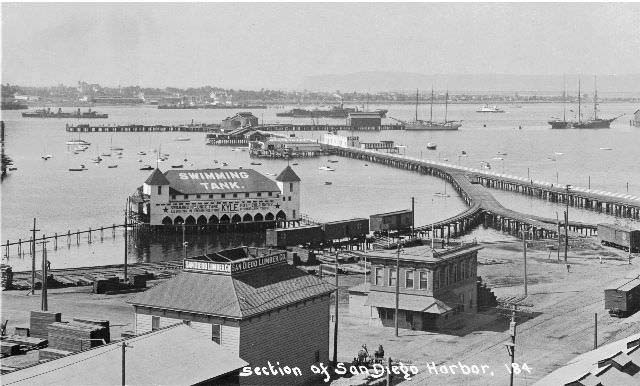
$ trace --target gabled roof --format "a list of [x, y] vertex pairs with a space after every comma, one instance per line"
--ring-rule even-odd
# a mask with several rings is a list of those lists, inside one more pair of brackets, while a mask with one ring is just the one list
[[334, 286], [290, 265], [280, 265], [272, 267], [248, 272], [235, 276], [184, 271], [172, 278], [134, 297], [126, 302], [135, 305], [163, 309], [179, 310], [202, 314], [242, 319], [302, 301], [330, 293], [334, 290]]
[[157, 167], [147, 179], [144, 184], [151, 185], [169, 185], [170, 183], [162, 172], [161, 172]]
[[278, 181], [285, 182], [300, 182], [301, 180], [298, 176], [289, 165], [276, 177], [277, 182]]
[[197, 170], [168, 170], [165, 174], [166, 178], [169, 182], [172, 189], [179, 194], [233, 193], [256, 192], [278, 192], [280, 191], [277, 185], [274, 181], [252, 169], [201, 169]]
[[[163, 329], [140, 335], [126, 340], [126, 383], [133, 385], [159, 385], [196, 384], [214, 379], [239, 369], [249, 364], [210, 339], [203, 338], [201, 333], [184, 324], [180, 323]], [[116, 385], [121, 383], [121, 366], [122, 361], [121, 342], [116, 342], [105, 345], [2, 375], [2, 384], [36, 385]]]

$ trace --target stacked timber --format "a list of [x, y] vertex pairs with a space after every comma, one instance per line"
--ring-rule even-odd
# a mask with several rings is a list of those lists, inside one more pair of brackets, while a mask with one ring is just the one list
[[53, 323], [61, 321], [61, 313], [57, 312], [47, 311], [31, 311], [30, 318], [30, 336], [38, 338], [46, 339], [48, 336], [48, 327]]
[[47, 348], [39, 350], [39, 358], [38, 356], [39, 361], [44, 361], [57, 359], [68, 355], [73, 354], [73, 352], [62, 350], [50, 348]]
[[0, 267], [0, 271], [1, 275], [0, 280], [0, 285], [2, 289], [7, 290], [12, 288], [13, 276], [12, 270], [10, 265], [5, 264], [1, 264]]
[[15, 355], [17, 355], [21, 352], [19, 344], [2, 341], [1, 343], [0, 341], [0, 350], [3, 357]]
[[110, 343], [110, 325], [108, 320], [103, 320], [87, 318], [73, 318], [74, 322], [97, 326], [105, 329], [105, 336], [101, 339], [104, 339], [106, 343]]
[[45, 339], [15, 335], [9, 335], [2, 338], [2, 342], [7, 343], [17, 344], [23, 348], [26, 351], [34, 349], [38, 349], [43, 348], [47, 346], [47, 339]]
[[77, 322], [73, 322], [60, 322], [52, 323], [49, 327], [49, 347], [54, 349], [73, 352], [77, 352], [104, 344], [101, 340], [109, 339], [108, 328], [96, 324]]
[[122, 288], [118, 277], [116, 276], [106, 278], [102, 278], [98, 279], [93, 282], [93, 293], [100, 294], [107, 292], [113, 291], [117, 291]]

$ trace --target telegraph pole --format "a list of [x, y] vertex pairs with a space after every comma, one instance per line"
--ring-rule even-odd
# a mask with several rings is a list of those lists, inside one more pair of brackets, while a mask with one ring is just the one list
[[413, 197], [411, 197], [412, 207], [412, 238], [415, 237], [415, 198]]
[[527, 247], [525, 227], [523, 224], [522, 235], [523, 233], [523, 246], [524, 266], [524, 293], [525, 297], [528, 296], [528, 292], [527, 271]]
[[397, 254], [396, 263], [396, 274], [395, 297], [395, 336], [398, 337], [399, 335], [398, 331], [399, 327], [399, 283], [400, 279], [399, 268], [400, 267], [399, 260], [401, 249], [400, 243], [398, 242]]
[[127, 198], [127, 205], [124, 212], [124, 267], [124, 279], [125, 285], [127, 282], [127, 276], [128, 254], [128, 216], [129, 202], [129, 198]]
[[334, 331], [334, 336], [333, 359], [333, 363], [335, 367], [337, 364], [337, 352], [338, 330], [338, 324], [339, 302], [339, 297], [338, 274], [338, 256], [340, 252], [336, 251], [335, 258], [335, 284], [336, 288], [335, 299], [335, 308]]
[[515, 361], [515, 352], [516, 330], [516, 313], [517, 305], [513, 304], [510, 326], [511, 343], [506, 345], [510, 355], [511, 367], [510, 372], [510, 386], [513, 386], [513, 380], [514, 382], [513, 375], [514, 377], [513, 370], [513, 365]]
[[39, 229], [36, 229], [36, 218], [33, 219], [32, 238], [32, 264], [31, 287], [31, 294], [35, 294], [36, 265], [36, 260], [35, 256], [36, 250], [36, 231], [39, 231]]
[[595, 313], [594, 316], [594, 350], [597, 349], [597, 313]]
[[41, 303], [41, 311], [48, 311], [47, 286], [48, 269], [47, 265], [48, 261], [47, 260], [46, 245], [47, 241], [44, 240], [41, 242], [42, 246], [42, 280]]
[[559, 219], [558, 212], [556, 211], [558, 234], [558, 238], [557, 257], [558, 262], [560, 259], [561, 238], [561, 231]]
[[569, 190], [571, 186], [572, 185], [566, 185], [566, 190], [567, 194], [566, 199], [565, 223], [565, 243], [564, 256], [565, 264], [567, 263], [568, 243], [568, 220], [569, 200]]

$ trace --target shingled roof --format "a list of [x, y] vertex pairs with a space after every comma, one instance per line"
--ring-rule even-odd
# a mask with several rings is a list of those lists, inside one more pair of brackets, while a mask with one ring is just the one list
[[160, 171], [157, 167], [147, 179], [144, 184], [151, 185], [169, 185], [170, 183], [169, 181], [161, 171]]
[[127, 301], [133, 305], [164, 309], [180, 310], [194, 313], [227, 317], [237, 319], [243, 319], [305, 300], [331, 293], [336, 287], [291, 265], [280, 265], [233, 276], [209, 273], [189, 272], [181, 272], [173, 278], [138, 295]]
[[297, 182], [302, 181], [289, 165], [276, 177], [277, 182], [278, 181], [285, 182]]

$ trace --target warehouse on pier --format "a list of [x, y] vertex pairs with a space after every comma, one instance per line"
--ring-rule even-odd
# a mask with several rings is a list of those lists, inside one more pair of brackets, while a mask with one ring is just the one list
[[217, 227], [242, 224], [291, 226], [298, 223], [300, 216], [300, 179], [289, 165], [276, 177], [275, 181], [251, 169], [210, 169], [188, 170], [170, 170], [163, 172], [156, 168], [147, 179], [130, 198], [132, 212], [137, 222], [155, 227], [170, 226]]

